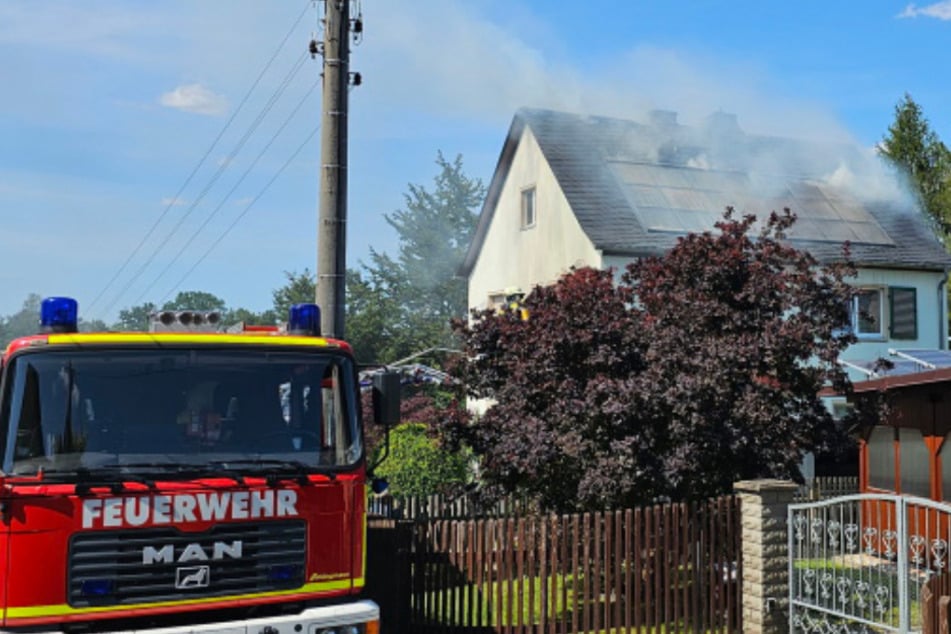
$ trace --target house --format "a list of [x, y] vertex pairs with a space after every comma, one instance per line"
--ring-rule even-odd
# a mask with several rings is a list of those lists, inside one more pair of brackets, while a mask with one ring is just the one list
[[858, 273], [853, 283], [860, 288], [852, 325], [860, 341], [842, 356], [854, 380], [875, 377], [873, 363], [893, 350], [947, 349], [947, 279], [951, 258], [921, 213], [895, 188], [886, 187], [884, 171], [860, 178], [870, 160], [858, 148], [746, 134], [732, 114], [713, 113], [701, 127], [679, 125], [675, 112], [653, 111], [647, 123], [524, 108], [515, 113], [461, 272], [467, 278], [469, 308], [485, 308], [502, 304], [515, 288], [527, 293], [533, 286], [550, 284], [575, 265], [622, 270], [631, 259], [664, 253], [685, 233], [711, 230], [729, 204], [741, 213], [765, 214], [788, 207], [799, 217], [788, 238], [824, 263], [842, 257], [842, 244], [848, 240]]
[[[510, 127], [461, 273], [467, 278], [469, 308], [486, 308], [504, 303], [513, 292], [552, 283], [573, 266], [611, 267], [620, 272], [634, 258], [662, 254], [673, 246], [678, 236], [711, 229], [727, 207], [761, 216], [788, 206], [799, 218], [787, 237], [822, 263], [842, 258], [842, 244], [848, 240], [858, 273], [853, 283], [861, 290], [854, 301], [852, 326], [859, 340], [840, 358], [854, 382], [883, 376], [874, 363], [882, 357], [898, 360], [893, 373], [911, 372], [934, 365], [920, 358], [947, 349], [947, 280], [951, 259], [923, 215], [884, 170], [868, 168], [875, 162], [857, 147], [746, 134], [732, 114], [714, 113], [699, 127], [680, 125], [674, 112], [655, 111], [643, 122], [533, 109], [518, 110]], [[875, 431], [862, 451], [899, 452], [898, 428]], [[938, 353], [942, 363], [951, 366], [951, 355]], [[841, 399], [830, 404], [834, 408], [847, 406]]]

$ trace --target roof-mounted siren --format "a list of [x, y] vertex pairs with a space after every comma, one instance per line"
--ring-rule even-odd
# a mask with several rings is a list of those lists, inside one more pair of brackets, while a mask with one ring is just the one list
[[41, 332], [48, 333], [74, 333], [78, 331], [78, 304], [76, 300], [68, 297], [50, 297], [43, 300], [41, 304], [40, 324]]
[[310, 303], [293, 304], [289, 311], [289, 317], [287, 329], [289, 334], [309, 336], [321, 336], [321, 318], [320, 309], [318, 305]]
[[192, 311], [188, 310], [180, 311], [165, 310], [150, 314], [149, 332], [216, 332], [221, 322], [221, 314], [217, 311]]

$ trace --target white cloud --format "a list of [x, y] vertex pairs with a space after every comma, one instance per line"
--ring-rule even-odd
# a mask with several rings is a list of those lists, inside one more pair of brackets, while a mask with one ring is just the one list
[[165, 207], [169, 207], [173, 206], [178, 207], [187, 205], [187, 201], [180, 198], [166, 197], [161, 198], [161, 206]]
[[172, 91], [162, 94], [159, 101], [161, 105], [199, 114], [210, 115], [220, 115], [226, 112], [229, 104], [226, 98], [213, 92], [199, 83], [180, 85]]
[[951, 0], [942, 0], [932, 4], [919, 7], [914, 4], [910, 4], [896, 17], [903, 18], [913, 18], [921, 16], [936, 18], [942, 20], [951, 20]]

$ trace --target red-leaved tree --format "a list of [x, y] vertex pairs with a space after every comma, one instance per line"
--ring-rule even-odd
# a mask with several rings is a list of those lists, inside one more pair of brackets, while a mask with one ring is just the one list
[[468, 444], [480, 459], [480, 473], [488, 492], [517, 492], [536, 496], [544, 507], [559, 510], [617, 508], [661, 498], [696, 499], [728, 492], [736, 480], [760, 477], [798, 477], [798, 466], [805, 451], [820, 448], [834, 436], [835, 424], [818, 393], [826, 384], [847, 392], [850, 384], [835, 359], [855, 338], [844, 330], [852, 291], [845, 279], [855, 274], [845, 247], [842, 263], [824, 266], [783, 239], [795, 216], [773, 213], [756, 234], [752, 215], [736, 220], [729, 209], [715, 231], [683, 237], [664, 257], [646, 258], [629, 266], [618, 284], [610, 271], [575, 269], [550, 286], [534, 288], [523, 303], [528, 319], [519, 312], [483, 312], [455, 325], [468, 355], [456, 370], [469, 398], [492, 404], [482, 415], [472, 416], [460, 402], [446, 410], [440, 425], [446, 442]]

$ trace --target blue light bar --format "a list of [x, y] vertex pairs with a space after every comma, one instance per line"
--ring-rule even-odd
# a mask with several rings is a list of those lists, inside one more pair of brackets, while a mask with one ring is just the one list
[[320, 308], [315, 304], [303, 303], [290, 306], [288, 331], [293, 334], [299, 334], [315, 336], [320, 336], [321, 332], [321, 323]]
[[96, 597], [103, 597], [113, 594], [114, 588], [114, 581], [111, 579], [88, 579], [81, 582], [80, 591], [83, 596]]
[[41, 306], [41, 328], [44, 332], [65, 333], [73, 333], [78, 331], [78, 304], [75, 299], [64, 297], [51, 297], [43, 300]]

